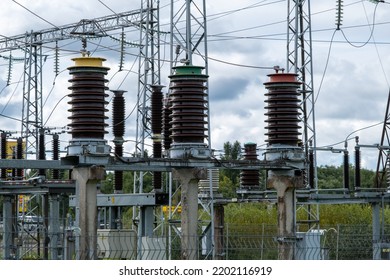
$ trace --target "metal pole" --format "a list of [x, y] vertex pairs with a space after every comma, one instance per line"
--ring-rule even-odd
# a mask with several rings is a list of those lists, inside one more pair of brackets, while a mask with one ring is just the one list
[[193, 168], [189, 169], [174, 169], [174, 176], [180, 180], [181, 186], [181, 201], [182, 205], [181, 220], [181, 247], [182, 245], [181, 258], [183, 260], [193, 260], [197, 259], [198, 253], [198, 236], [197, 232], [198, 216], [198, 183], [199, 179], [196, 173], [198, 170]]
[[381, 248], [380, 241], [381, 237], [380, 228], [380, 207], [379, 203], [373, 203], [372, 206], [372, 227], [373, 255], [373, 260], [380, 260], [381, 258]]
[[3, 205], [3, 247], [4, 253], [3, 255], [5, 260], [11, 259], [11, 254], [13, 246], [12, 229], [13, 222], [12, 211], [12, 196], [4, 196]]
[[59, 197], [58, 195], [54, 195], [50, 194], [49, 197], [50, 210], [49, 215], [49, 232], [48, 237], [49, 235], [50, 253], [50, 259], [54, 260], [58, 260], [59, 258], [59, 253], [58, 255], [59, 246], [58, 248], [59, 243], [60, 227], [59, 206]]

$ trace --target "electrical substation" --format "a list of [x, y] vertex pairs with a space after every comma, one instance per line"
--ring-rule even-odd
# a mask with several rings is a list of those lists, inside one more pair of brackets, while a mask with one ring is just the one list
[[[227, 259], [224, 214], [224, 206], [231, 203], [263, 203], [277, 207], [277, 231], [274, 237], [278, 259], [328, 259], [326, 249], [320, 246], [325, 233], [319, 226], [319, 204], [369, 204], [372, 208], [372, 259], [389, 258], [390, 238], [385, 234], [381, 211], [390, 201], [388, 174], [390, 142], [388, 136], [390, 98], [387, 105], [381, 143], [376, 145], [361, 145], [357, 136], [355, 146], [354, 185], [349, 184], [349, 156], [347, 148], [330, 151], [342, 153], [344, 162], [344, 185], [337, 189], [318, 190], [316, 158], [318, 151], [330, 149], [316, 147], [311, 36], [310, 0], [286, 1], [288, 31], [286, 67], [274, 66], [267, 70], [267, 81], [259, 87], [259, 93], [265, 91], [264, 124], [259, 124], [264, 129], [266, 148], [260, 152], [258, 146], [265, 143], [245, 142], [242, 159], [232, 160], [217, 158], [211, 145], [210, 94], [209, 79], [207, 33], [206, 0], [170, 1], [170, 33], [170, 73], [161, 73], [162, 55], [159, 10], [162, 3], [156, 0], [141, 0], [139, 9], [13, 36], [0, 38], [0, 53], [22, 50], [25, 55], [23, 59], [23, 95], [22, 124], [20, 133], [1, 130], [0, 193], [3, 202], [0, 255], [2, 259], [22, 259], [33, 252], [41, 259], [85, 260], [100, 259], [165, 260]], [[68, 77], [68, 107], [59, 112], [68, 120], [67, 127], [48, 129], [43, 121], [43, 84], [42, 71], [45, 58], [44, 47], [55, 45], [57, 75], [59, 62], [58, 43], [69, 40], [77, 41], [81, 50], [66, 60]], [[135, 89], [125, 88], [113, 89], [108, 86], [107, 74], [111, 71], [108, 58], [93, 55], [90, 44], [92, 40], [113, 37], [113, 31], [121, 35], [113, 41], [122, 48], [136, 49], [138, 53], [137, 88], [137, 104], [129, 104], [125, 96]], [[362, 149], [379, 149], [376, 184], [368, 189], [362, 188], [360, 181], [360, 160]], [[219, 191], [219, 172], [223, 169], [240, 170], [240, 184], [236, 199], [225, 198]], [[107, 172], [114, 173], [113, 192], [105, 195], [99, 191]], [[126, 151], [125, 130], [135, 130], [134, 151]], [[134, 173], [131, 193], [124, 191], [124, 174], [127, 170]], [[124, 209], [132, 209], [132, 228], [123, 228]], [[136, 31], [139, 42], [131, 42], [124, 37], [124, 30]], [[129, 125], [125, 117], [133, 107], [137, 121]], [[145, 173], [152, 174], [152, 189], [145, 191]], [[308, 220], [297, 221], [297, 209], [304, 209]], [[266, 186], [259, 183], [261, 171], [266, 172]], [[66, 132], [66, 151], [61, 151], [60, 143]], [[152, 156], [147, 155], [146, 141], [152, 142]], [[45, 145], [48, 140], [53, 144], [50, 152]], [[126, 59], [121, 52], [120, 69]], [[114, 139], [108, 139], [107, 134], [111, 129]], [[167, 77], [169, 84], [161, 84]]]

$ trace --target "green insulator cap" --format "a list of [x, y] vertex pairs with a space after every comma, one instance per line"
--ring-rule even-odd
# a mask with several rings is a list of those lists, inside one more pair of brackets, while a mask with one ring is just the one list
[[186, 65], [182, 65], [184, 66], [179, 66], [173, 67], [174, 71], [175, 71], [173, 75], [169, 76], [171, 77], [180, 76], [197, 76], [208, 77], [208, 75], [202, 74], [202, 72], [204, 69], [204, 67], [200, 66]]

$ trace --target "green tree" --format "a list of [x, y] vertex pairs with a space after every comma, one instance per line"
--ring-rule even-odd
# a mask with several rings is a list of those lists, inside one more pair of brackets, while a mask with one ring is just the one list
[[[240, 182], [239, 178], [240, 174], [240, 170], [232, 169], [222, 169], [220, 172], [220, 186], [222, 194], [227, 198], [236, 197], [236, 190], [239, 186]], [[224, 155], [220, 157], [223, 160], [239, 160], [241, 153], [241, 146], [240, 142], [236, 141], [233, 144], [228, 141], [224, 143]]]

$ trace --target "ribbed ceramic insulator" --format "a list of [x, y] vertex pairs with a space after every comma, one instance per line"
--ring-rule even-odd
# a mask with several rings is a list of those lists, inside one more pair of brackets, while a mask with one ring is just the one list
[[297, 146], [299, 142], [299, 135], [301, 135], [299, 123], [300, 121], [300, 102], [298, 90], [300, 84], [297, 80], [297, 75], [289, 73], [277, 73], [268, 75], [271, 81], [264, 83], [264, 84], [269, 93], [264, 94], [268, 97], [265, 102], [269, 104], [264, 108], [268, 110], [265, 114], [268, 118], [264, 121], [269, 124], [265, 127], [268, 131], [265, 135], [268, 136], [267, 142], [270, 144], [280, 144]]
[[170, 134], [171, 127], [172, 127], [170, 123], [171, 119], [170, 114], [171, 116], [172, 111], [170, 108], [170, 102], [169, 98], [167, 98], [164, 103], [165, 103], [163, 109], [162, 131], [163, 137], [163, 147], [165, 151], [169, 150], [171, 146], [172, 140]]
[[118, 90], [113, 90], [114, 95], [113, 100], [112, 122], [113, 124], [113, 135], [116, 137], [123, 137], [125, 132], [125, 100], [123, 94], [126, 91]]
[[[241, 187], [246, 188], [254, 189], [259, 188], [259, 170], [242, 170], [240, 176], [240, 183]], [[253, 161], [257, 160], [257, 151], [256, 153], [257, 145], [254, 143], [246, 143], [244, 146], [245, 151], [244, 155], [244, 159], [247, 160], [253, 160]]]
[[98, 62], [97, 65], [93, 58], [84, 57], [76, 59], [76, 66], [69, 67], [70, 74], [74, 76], [69, 80], [72, 84], [69, 88], [73, 92], [67, 96], [71, 97], [71, 101], [67, 102], [72, 106], [69, 110], [72, 114], [69, 118], [71, 122], [69, 125], [73, 139], [82, 138], [104, 139], [105, 129], [107, 125], [105, 121], [107, 118], [104, 112], [108, 111], [105, 107], [107, 103], [105, 99], [108, 95], [104, 91], [108, 89], [104, 84], [108, 81], [104, 78], [109, 68], [100, 66], [102, 59], [96, 58]]
[[[23, 159], [23, 142], [21, 137], [20, 136], [17, 140], [16, 153], [16, 159]], [[23, 177], [23, 169], [16, 169], [16, 173], [15, 175], [17, 179], [22, 179]]]
[[[1, 159], [6, 159], [7, 157], [7, 137], [6, 133], [1, 133]], [[2, 180], [6, 179], [7, 175], [7, 170], [6, 168], [2, 168], [1, 170], [1, 174], [0, 175]]]
[[[55, 160], [59, 160], [59, 147], [60, 149], [59, 142], [59, 136], [58, 134], [54, 134], [53, 136], [52, 147], [52, 159]], [[53, 169], [52, 171], [52, 175], [53, 179], [60, 179], [60, 170], [56, 169]]]
[[163, 86], [158, 85], [154, 85], [153, 87], [152, 85], [151, 102], [151, 127], [153, 135], [161, 135], [162, 131], [162, 121], [163, 101], [163, 97], [162, 90]]
[[206, 118], [207, 103], [205, 90], [206, 90], [207, 75], [201, 75], [201, 69], [203, 68], [192, 66], [183, 66], [181, 67], [176, 67], [176, 74], [171, 76], [170, 96], [172, 104], [171, 136], [174, 143], [204, 143], [207, 129], [206, 126], [207, 123]]

